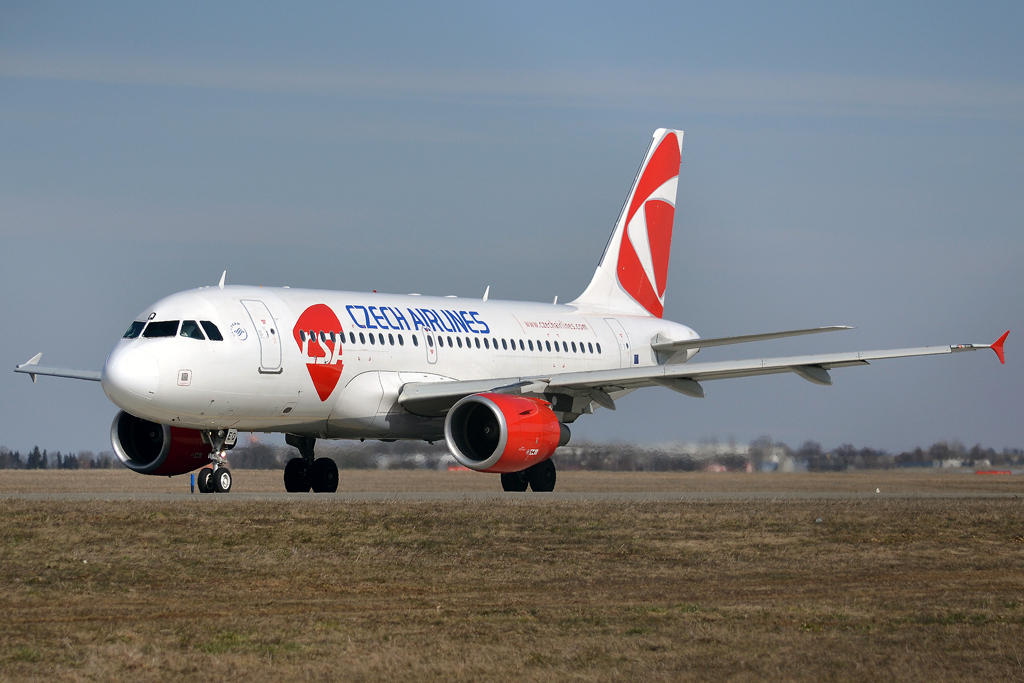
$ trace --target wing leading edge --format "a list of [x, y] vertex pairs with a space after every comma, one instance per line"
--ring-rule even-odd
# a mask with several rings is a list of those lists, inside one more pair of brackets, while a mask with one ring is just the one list
[[543, 377], [521, 377], [500, 379], [406, 384], [401, 389], [398, 402], [407, 410], [415, 414], [434, 416], [442, 415], [457, 401], [467, 395], [486, 391], [543, 395], [566, 391], [578, 395], [587, 396], [597, 404], [611, 409], [615, 408], [612, 396], [648, 386], [664, 386], [689, 396], [704, 397], [704, 392], [700, 382], [705, 381], [785, 373], [791, 372], [813, 383], [831, 385], [830, 369], [868, 365], [871, 361], [908, 357], [940, 355], [991, 348], [1004, 363], [1003, 345], [1009, 331], [993, 344], [965, 344], [858, 352], [852, 352], [700, 363], [672, 364], [557, 374]]

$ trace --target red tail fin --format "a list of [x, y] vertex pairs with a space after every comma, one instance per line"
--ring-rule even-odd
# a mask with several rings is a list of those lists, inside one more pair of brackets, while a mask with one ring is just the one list
[[593, 279], [585, 292], [572, 303], [580, 308], [599, 311], [662, 317], [672, 236], [683, 133], [677, 130], [658, 129], [645, 156]]

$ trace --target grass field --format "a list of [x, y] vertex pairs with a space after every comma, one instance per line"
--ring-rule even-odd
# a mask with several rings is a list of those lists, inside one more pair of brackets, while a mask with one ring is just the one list
[[[245, 502], [200, 505], [198, 497], [174, 502], [0, 500], [0, 680], [516, 680], [1023, 680], [1024, 672], [1024, 498], [696, 501], [674, 503], [621, 501]], [[659, 481], [671, 490], [860, 490], [969, 491], [1021, 491], [1020, 479], [921, 472], [820, 475], [698, 475], [563, 473], [559, 489], [650, 490]], [[445, 490], [497, 485], [489, 477], [463, 473], [345, 472], [342, 486]], [[120, 472], [40, 473], [0, 472], [0, 492], [39, 487], [43, 481], [83, 492], [114, 484], [147, 488], [151, 479]], [[280, 473], [237, 472], [235, 484], [278, 490]], [[155, 481], [182, 491], [182, 479]]]

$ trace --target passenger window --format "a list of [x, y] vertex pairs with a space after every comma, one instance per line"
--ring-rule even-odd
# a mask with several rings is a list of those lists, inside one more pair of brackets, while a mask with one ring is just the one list
[[202, 340], [206, 339], [196, 321], [191, 320], [187, 320], [182, 323], [180, 332], [180, 336], [185, 337]]
[[143, 333], [143, 338], [151, 338], [172, 337], [176, 336], [178, 329], [179, 321], [175, 320], [173, 321], [166, 321], [152, 322], [148, 325]]
[[427, 336], [428, 346], [433, 348], [434, 344], [433, 337], [430, 335]]
[[450, 348], [453, 347], [453, 344], [451, 336], [447, 337], [447, 343]]
[[306, 338], [305, 331], [300, 329], [299, 333], [300, 339], [301, 342], [305, 342]]
[[576, 343], [574, 341], [572, 342], [571, 343], [571, 347], [573, 352], [576, 353], [577, 351]]
[[375, 337], [372, 333], [367, 336], [369, 336], [369, 340], [371, 345], [375, 345], [376, 341]]
[[593, 354], [594, 350], [593, 345], [592, 343], [588, 342], [587, 346], [588, 346], [589, 353]]
[[485, 350], [490, 348], [488, 338], [485, 337], [483, 342]]
[[552, 350], [550, 341], [545, 341], [546, 350], [549, 352]]
[[505, 339], [504, 338], [500, 341], [502, 341], [502, 348], [505, 350], [507, 350], [507, 343]]
[[411, 339], [414, 346], [418, 347], [418, 337], [414, 334]]
[[332, 343], [332, 344], [336, 342], [336, 333], [332, 331], [331, 333], [330, 331], [330, 339]]
[[398, 341], [400, 346], [404, 346], [404, 340], [402, 335], [400, 333], [398, 336]]
[[537, 340], [536, 345], [538, 351], [541, 351], [542, 349], [542, 342], [539, 340]]
[[520, 350], [524, 351], [526, 350], [525, 347], [524, 341], [521, 339], [520, 338], [519, 343]]
[[365, 343], [364, 333], [360, 332], [359, 335], [359, 340], [361, 344], [365, 345], [366, 341]]
[[529, 350], [532, 351], [534, 350], [534, 345], [532, 340], [528, 340], [528, 342]]
[[146, 324], [145, 321], [133, 321], [123, 336], [124, 339], [136, 339], [141, 333]]
[[597, 343], [596, 346], [598, 354], [601, 354], [601, 348], [600, 343]]
[[222, 341], [223, 338], [217, 326], [212, 321], [200, 321], [200, 323], [205, 332], [209, 340], [216, 341]]
[[462, 348], [463, 344], [462, 343], [462, 339], [457, 337], [456, 336], [456, 340], [459, 348]]
[[390, 346], [394, 346], [395, 342], [394, 335], [390, 333], [389, 332], [388, 338]]
[[351, 344], [355, 344], [356, 339], [355, 334], [355, 333], [350, 331], [349, 336]]
[[471, 348], [471, 346], [472, 346], [470, 337], [467, 337], [465, 338], [466, 348]]
[[478, 350], [481, 347], [480, 340], [479, 338], [474, 338], [475, 345]]
[[567, 353], [569, 350], [568, 343], [564, 341], [562, 343], [563, 351]]

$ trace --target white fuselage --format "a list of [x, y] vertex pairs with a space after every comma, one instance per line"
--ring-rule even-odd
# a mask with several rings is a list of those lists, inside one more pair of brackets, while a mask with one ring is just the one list
[[108, 398], [128, 413], [155, 422], [189, 428], [291, 433], [322, 438], [439, 439], [443, 432], [443, 419], [417, 416], [403, 410], [398, 403], [400, 389], [406, 383], [543, 376], [572, 372], [658, 364], [651, 342], [656, 339], [686, 340], [698, 336], [685, 326], [653, 317], [589, 314], [573, 306], [443, 297], [236, 286], [202, 288], [165, 297], [136, 319], [149, 322], [205, 321], [214, 323], [224, 340], [214, 341], [205, 333], [185, 337], [180, 324], [173, 336], [122, 338], [106, 359], [101, 381]]

